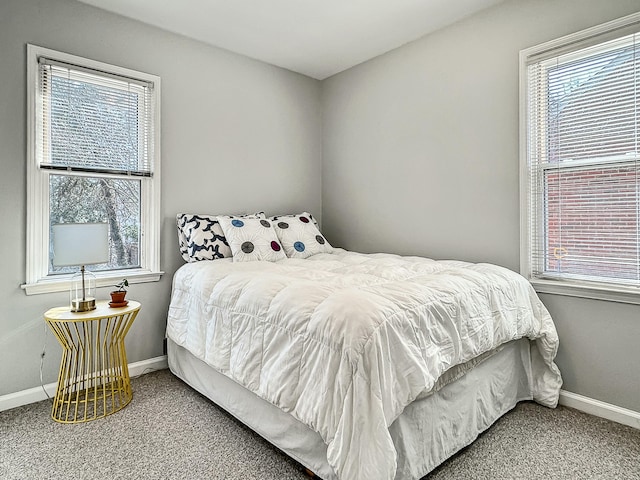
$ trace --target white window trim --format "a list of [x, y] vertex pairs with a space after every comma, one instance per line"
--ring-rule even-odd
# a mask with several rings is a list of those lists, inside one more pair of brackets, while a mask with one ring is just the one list
[[[519, 62], [519, 129], [520, 189], [520, 273], [528, 279], [538, 293], [545, 293], [634, 304], [640, 304], [640, 287], [596, 283], [564, 278], [560, 280], [533, 278], [533, 266], [530, 261], [532, 249], [530, 209], [530, 188], [527, 146], [528, 142], [527, 119], [527, 65], [530, 58], [563, 48], [573, 48], [577, 45], [592, 42], [594, 37], [600, 37], [609, 33], [613, 34], [628, 29], [638, 30], [640, 22], [640, 13], [630, 15], [520, 51]], [[605, 40], [600, 38], [597, 43]]]
[[27, 123], [27, 234], [26, 257], [26, 282], [22, 287], [27, 295], [65, 291], [69, 289], [71, 284], [71, 275], [48, 275], [48, 261], [49, 227], [48, 223], [49, 195], [48, 173], [38, 168], [36, 155], [37, 123], [38, 57], [43, 56], [76, 65], [152, 82], [154, 86], [154, 163], [153, 180], [142, 181], [141, 190], [141, 268], [114, 270], [106, 272], [96, 272], [96, 287], [111, 286], [126, 277], [130, 283], [158, 281], [163, 273], [160, 269], [160, 228], [161, 224], [160, 199], [160, 157], [160, 77], [28, 44], [27, 49]]

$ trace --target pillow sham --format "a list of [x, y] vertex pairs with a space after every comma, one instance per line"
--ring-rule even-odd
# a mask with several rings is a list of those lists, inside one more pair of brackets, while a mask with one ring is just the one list
[[329, 243], [320, 232], [314, 219], [308, 212], [304, 212], [296, 215], [288, 215], [271, 217], [275, 231], [287, 256], [291, 258], [305, 258], [318, 253], [330, 253], [333, 249]]
[[271, 261], [276, 261], [287, 258], [279, 241], [271, 222], [264, 218], [250, 218], [234, 216], [219, 216], [218, 219], [228, 243], [232, 253], [234, 262], [253, 261], [258, 261], [262, 260]]
[[[320, 227], [317, 220], [316, 219], [312, 214], [307, 212], [303, 212], [303, 213], [299, 215], [303, 215], [307, 216], [311, 220], [318, 230], [320, 230]], [[288, 215], [281, 215], [269, 217], [269, 219], [273, 221], [274, 220], [279, 219], [285, 217], [292, 217], [296, 215], [286, 214]]]
[[[232, 256], [232, 252], [221, 228], [216, 215], [190, 214], [177, 214], [176, 221], [178, 236], [179, 249], [182, 257], [185, 262], [192, 262], [206, 260], [213, 260], [223, 258], [228, 258]], [[236, 215], [241, 218], [265, 218], [264, 212], [259, 212], [254, 214]]]

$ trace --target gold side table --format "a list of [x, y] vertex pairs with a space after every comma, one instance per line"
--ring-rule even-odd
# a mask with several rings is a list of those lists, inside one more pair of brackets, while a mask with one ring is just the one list
[[140, 302], [130, 301], [126, 307], [111, 308], [107, 301], [98, 301], [95, 310], [78, 313], [70, 312], [68, 306], [50, 309], [44, 315], [45, 320], [54, 333], [63, 349], [56, 392], [51, 415], [53, 420], [63, 423], [77, 423], [98, 419], [121, 410], [132, 400], [132, 394], [124, 341], [126, 335], [140, 309]]

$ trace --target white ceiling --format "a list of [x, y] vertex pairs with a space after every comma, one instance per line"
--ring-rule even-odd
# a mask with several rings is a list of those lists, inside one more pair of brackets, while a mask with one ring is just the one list
[[79, 1], [232, 51], [318, 79], [323, 79], [391, 50], [504, 0], [79, 0]]

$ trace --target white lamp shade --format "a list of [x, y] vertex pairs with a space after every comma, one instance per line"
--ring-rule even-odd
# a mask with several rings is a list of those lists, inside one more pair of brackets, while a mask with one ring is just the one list
[[70, 266], [106, 263], [109, 261], [108, 223], [70, 223], [66, 224], [52, 224], [53, 246], [53, 266]]

